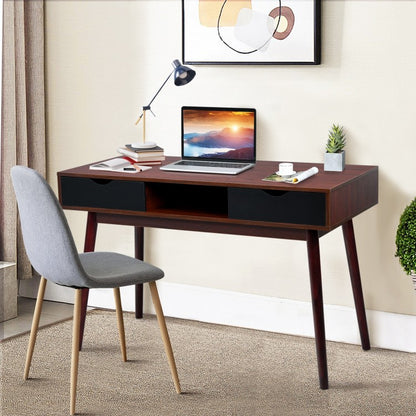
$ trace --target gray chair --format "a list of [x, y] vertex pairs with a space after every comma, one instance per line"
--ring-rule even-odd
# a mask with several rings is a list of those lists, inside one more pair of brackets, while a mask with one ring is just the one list
[[176, 366], [155, 281], [162, 278], [165, 274], [160, 269], [137, 259], [116, 253], [106, 252], [93, 252], [78, 254], [71, 232], [62, 209], [52, 190], [41, 175], [32, 169], [21, 166], [14, 166], [11, 171], [12, 180], [17, 200], [24, 243], [31, 264], [41, 277], [32, 325], [24, 373], [24, 380], [28, 378], [39, 322], [44, 294], [47, 280], [75, 289], [72, 349], [70, 395], [70, 415], [75, 413], [76, 390], [78, 370], [81, 309], [81, 294], [83, 288], [113, 288], [122, 356], [126, 362], [126, 352], [124, 328], [119, 287], [144, 283], [148, 282], [169, 363], [172, 376], [177, 393], [181, 392]]

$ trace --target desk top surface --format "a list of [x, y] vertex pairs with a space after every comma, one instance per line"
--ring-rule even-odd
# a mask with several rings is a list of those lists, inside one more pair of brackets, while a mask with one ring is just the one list
[[[65, 170], [58, 172], [58, 176], [67, 176], [124, 180], [148, 182], [177, 183], [213, 186], [223, 186], [256, 188], [280, 190], [285, 190], [319, 192], [330, 192], [351, 182], [369, 175], [378, 175], [378, 167], [365, 165], [346, 165], [343, 172], [325, 172], [322, 163], [314, 163], [294, 162], [294, 170], [302, 171], [314, 166], [319, 169], [319, 173], [297, 184], [289, 184], [282, 182], [276, 182], [264, 181], [263, 179], [278, 170], [279, 161], [257, 161], [255, 167], [237, 175], [207, 174], [174, 172], [162, 171], [158, 166], [154, 166], [149, 170], [135, 174], [118, 172], [90, 170], [89, 164]], [[167, 157], [163, 164], [167, 164], [179, 159], [178, 157]]]

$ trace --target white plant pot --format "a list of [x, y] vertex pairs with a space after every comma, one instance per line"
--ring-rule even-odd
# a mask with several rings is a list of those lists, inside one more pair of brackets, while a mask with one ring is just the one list
[[324, 156], [324, 171], [335, 171], [340, 172], [344, 170], [345, 166], [345, 151], [343, 151], [339, 153], [328, 153], [326, 152]]

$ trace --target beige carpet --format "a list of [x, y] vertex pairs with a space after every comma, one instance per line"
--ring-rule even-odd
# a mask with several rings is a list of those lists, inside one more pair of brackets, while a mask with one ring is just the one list
[[[129, 362], [121, 363], [115, 314], [107, 311], [95, 311], [88, 314], [83, 351], [80, 356], [77, 414], [88, 416], [98, 415], [119, 416], [227, 416], [324, 415], [407, 416], [416, 415], [416, 355], [376, 349], [364, 353], [359, 346], [328, 343], [328, 356], [330, 389], [325, 391], [319, 390], [314, 340], [258, 331], [172, 319], [167, 320], [184, 395], [176, 395], [155, 318], [147, 315], [144, 320], [136, 320], [132, 314], [125, 314], [126, 332]], [[28, 334], [0, 343], [2, 355], [1, 382], [2, 391], [1, 408], [3, 416], [60, 416], [69, 414], [69, 383], [71, 332], [72, 320], [40, 330], [31, 369], [30, 379], [24, 383], [22, 377]]]

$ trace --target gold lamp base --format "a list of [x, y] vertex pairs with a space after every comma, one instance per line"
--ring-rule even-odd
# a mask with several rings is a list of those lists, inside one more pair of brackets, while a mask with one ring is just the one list
[[141, 142], [132, 143], [131, 146], [138, 149], [142, 148], [143, 149], [156, 147], [157, 143], [153, 141], [146, 141], [146, 113], [147, 109], [143, 108], [143, 112], [142, 114], [136, 122], [136, 126], [142, 119], [143, 125], [143, 141]]

